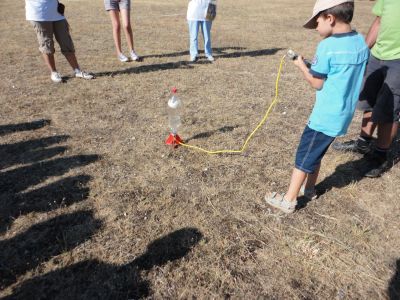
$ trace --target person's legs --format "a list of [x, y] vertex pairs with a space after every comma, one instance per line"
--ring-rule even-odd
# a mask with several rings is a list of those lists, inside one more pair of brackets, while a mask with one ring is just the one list
[[316, 131], [306, 126], [306, 127], [301, 137], [299, 145], [296, 153], [295, 166], [287, 192], [285, 194], [281, 195], [274, 193], [270, 196], [265, 198], [267, 203], [286, 212], [292, 212], [297, 204], [297, 198], [303, 184], [307, 178], [306, 187], [310, 188], [315, 185], [319, 172], [321, 161], [330, 145], [335, 138], [328, 136], [321, 132]]
[[380, 93], [386, 77], [386, 68], [382, 66], [381, 61], [372, 56], [371, 56], [368, 63], [366, 73], [364, 77], [363, 86], [359, 97], [359, 101], [357, 104], [357, 109], [364, 112], [359, 136], [356, 140], [352, 140], [343, 142], [337, 142], [332, 145], [332, 149], [340, 151], [348, 151], [365, 154], [371, 151], [373, 135], [377, 124], [372, 121], [372, 112], [377, 102], [377, 98]]
[[55, 62], [54, 54], [41, 53], [46, 65], [51, 72], [57, 72]]
[[381, 63], [386, 71], [386, 77], [379, 94], [372, 115], [372, 121], [378, 124], [377, 140], [375, 149], [371, 155], [367, 159], [367, 164], [364, 171], [364, 176], [372, 178], [378, 177], [391, 168], [393, 164], [393, 160], [390, 154], [390, 148], [398, 130], [398, 126], [400, 109], [400, 60], [393, 60], [391, 61], [382, 61]]
[[199, 21], [188, 21], [189, 30], [190, 44], [190, 59], [191, 61], [195, 61], [198, 55], [198, 35], [199, 25]]
[[388, 123], [378, 124], [378, 136], [376, 144], [377, 147], [383, 149], [389, 149], [393, 140], [396, 137], [398, 128], [398, 124], [399, 123], [396, 122], [392, 123]]
[[121, 53], [122, 55], [121, 46], [121, 39], [120, 30], [121, 32], [120, 23], [120, 18], [119, 16], [120, 14], [118, 10], [109, 10], [109, 13], [112, 25], [113, 37], [116, 50], [118, 57]]
[[54, 45], [53, 37], [54, 33], [53, 22], [42, 22], [30, 21], [35, 31], [37, 38], [39, 46], [39, 50], [42, 54], [42, 56], [47, 67], [51, 72], [57, 72], [55, 63], [54, 52], [55, 52]]
[[134, 48], [133, 35], [130, 19], [130, 10], [128, 9], [121, 9], [120, 13], [123, 25], [124, 32], [127, 40], [128, 45], [130, 52], [135, 49]]
[[211, 32], [212, 22], [210, 21], [202, 21], [201, 24], [202, 32], [204, 40], [204, 49], [206, 57], [212, 57], [211, 37]]
[[373, 122], [372, 121], [372, 111], [364, 111], [363, 113], [362, 122], [361, 126], [360, 137], [367, 138], [372, 138], [374, 132], [376, 128], [376, 124]]
[[308, 174], [303, 171], [296, 168], [295, 167], [292, 173], [290, 184], [288, 189], [286, 193], [285, 194], [285, 199], [289, 201], [296, 201], [300, 190]]
[[63, 54], [70, 65], [75, 72], [80, 69], [75, 53], [75, 50], [71, 35], [70, 34], [68, 21], [64, 20], [53, 22], [54, 30], [54, 34], [55, 38], [60, 46], [62, 54]]
[[309, 190], [310, 191], [315, 189], [315, 187], [319, 174], [321, 164], [318, 164], [315, 169], [314, 173], [307, 174], [307, 178], [306, 178], [304, 186], [305, 190]]

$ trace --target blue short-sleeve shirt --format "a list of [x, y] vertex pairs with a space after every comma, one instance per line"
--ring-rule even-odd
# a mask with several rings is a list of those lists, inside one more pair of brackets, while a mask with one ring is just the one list
[[316, 101], [309, 120], [308, 127], [332, 137], [345, 135], [353, 117], [361, 86], [366, 64], [369, 57], [369, 50], [363, 37], [355, 31], [349, 33], [337, 34], [333, 35], [321, 41], [314, 56], [310, 72], [313, 76], [326, 79], [322, 88], [316, 92]]

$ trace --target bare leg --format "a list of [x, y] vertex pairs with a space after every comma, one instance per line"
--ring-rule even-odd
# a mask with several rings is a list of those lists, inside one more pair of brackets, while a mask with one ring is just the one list
[[363, 117], [362, 122], [360, 136], [365, 137], [372, 137], [376, 127], [376, 124], [371, 121], [372, 116], [372, 112], [371, 111], [367, 111], [363, 113]]
[[382, 149], [389, 149], [393, 140], [397, 134], [398, 127], [398, 123], [396, 122], [394, 123], [386, 123], [378, 124], [378, 132], [377, 147], [381, 148]]
[[130, 51], [134, 50], [133, 34], [131, 26], [130, 17], [130, 10], [122, 9], [120, 13], [121, 15], [124, 30], [128, 45]]
[[70, 65], [73, 69], [73, 70], [78, 69], [80, 69], [75, 53], [71, 52], [72, 53], [64, 53], [64, 55]]
[[291, 179], [289, 187], [287, 192], [285, 195], [285, 199], [289, 201], [295, 201], [297, 198], [302, 185], [307, 177], [307, 173], [304, 172], [298, 169], [294, 168]]
[[113, 35], [114, 43], [116, 48], [117, 54], [118, 55], [122, 53], [121, 49], [121, 45], [120, 26], [119, 11], [117, 10], [110, 10], [109, 12], [112, 24], [113, 30]]
[[46, 65], [51, 72], [56, 72], [56, 68], [55, 63], [54, 54], [47, 54], [43, 53], [42, 55], [44, 60], [46, 64]]
[[311, 174], [307, 174], [307, 178], [305, 184], [305, 189], [310, 190], [314, 189], [316, 184], [317, 179], [319, 174], [321, 164], [319, 164], [316, 168], [316, 170]]

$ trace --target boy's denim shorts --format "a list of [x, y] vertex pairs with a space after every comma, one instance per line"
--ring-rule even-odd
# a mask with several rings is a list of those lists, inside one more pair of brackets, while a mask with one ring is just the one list
[[372, 121], [376, 123], [389, 123], [398, 122], [400, 118], [400, 59], [383, 61], [371, 56], [368, 63], [363, 85], [362, 91], [361, 91], [357, 108], [363, 111], [372, 111]]
[[310, 174], [314, 173], [317, 168], [330, 145], [334, 140], [335, 138], [314, 130], [306, 126], [303, 133], [297, 150], [295, 162], [295, 167], [300, 170], [306, 173]]

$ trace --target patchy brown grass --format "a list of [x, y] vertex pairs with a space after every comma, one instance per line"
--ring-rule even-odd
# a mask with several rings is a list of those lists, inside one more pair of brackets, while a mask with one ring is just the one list
[[[212, 32], [216, 63], [187, 64], [188, 35], [185, 21], [186, 1], [134, 0], [132, 17], [137, 52], [145, 57], [142, 63], [120, 64], [115, 57], [109, 20], [100, 1], [65, 1], [79, 60], [83, 68], [97, 74], [97, 80], [87, 81], [70, 78], [63, 85], [52, 84], [38, 52], [34, 32], [24, 18], [23, 1], [2, 0], [0, 4], [1, 55], [0, 200], [0, 296], [9, 299], [76, 299], [181, 298], [364, 299], [395, 299], [399, 296], [400, 218], [398, 165], [380, 179], [363, 179], [357, 171], [361, 159], [356, 155], [328, 152], [323, 165], [318, 189], [321, 196], [293, 215], [283, 215], [269, 209], [262, 200], [265, 192], [284, 189], [288, 182], [299, 137], [312, 107], [314, 94], [291, 63], [285, 64], [280, 85], [280, 101], [267, 123], [256, 135], [243, 155], [209, 156], [182, 148], [171, 150], [163, 145], [168, 132], [165, 108], [170, 86], [177, 86], [185, 107], [181, 136], [191, 144], [213, 149], [238, 148], [260, 119], [273, 96], [276, 72], [281, 57], [290, 47], [310, 58], [319, 39], [317, 33], [300, 28], [311, 12], [313, 2], [254, 0], [222, 1]], [[357, 1], [354, 26], [365, 35], [372, 20], [370, 1]], [[71, 70], [58, 52], [56, 57], [60, 72], [69, 75]], [[348, 137], [357, 136], [360, 117], [357, 113]]]

